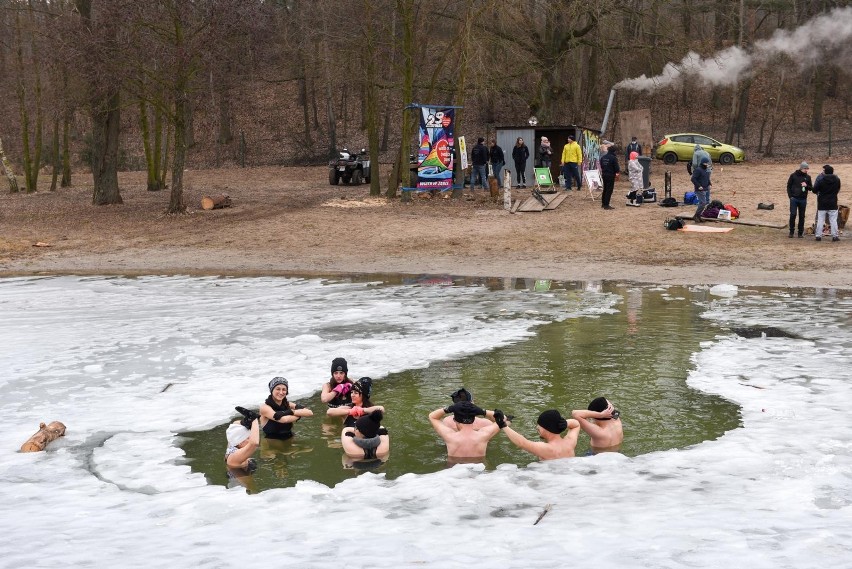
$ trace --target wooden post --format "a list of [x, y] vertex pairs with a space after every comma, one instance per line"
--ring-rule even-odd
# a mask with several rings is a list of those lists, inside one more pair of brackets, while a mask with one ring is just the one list
[[201, 201], [201, 207], [205, 210], [211, 210], [229, 207], [233, 204], [231, 198], [225, 194], [213, 196], [204, 196]]
[[39, 431], [30, 437], [21, 447], [21, 452], [35, 452], [44, 450], [48, 443], [60, 437], [64, 436], [66, 429], [64, 424], [58, 421], [54, 421], [47, 425], [42, 422], [39, 427]]

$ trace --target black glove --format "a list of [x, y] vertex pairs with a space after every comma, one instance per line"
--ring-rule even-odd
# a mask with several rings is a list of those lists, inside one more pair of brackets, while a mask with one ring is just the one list
[[274, 414], [273, 418], [277, 421], [286, 416], [290, 416], [294, 414], [292, 410], [288, 409], [287, 409], [283, 411], [278, 411]]
[[261, 417], [259, 414], [251, 410], [249, 410], [243, 407], [238, 406], [234, 409], [244, 416], [240, 423], [241, 425], [250, 430], [253, 422]]
[[616, 410], [613, 411], [611, 415], [612, 419], [618, 419], [620, 416], [620, 411], [616, 409]]
[[506, 418], [503, 412], [498, 409], [494, 409], [493, 414], [495, 422], [501, 430], [507, 426], [506, 422]]
[[296, 403], [295, 406], [295, 410], [296, 410], [305, 409], [303, 408], [305, 407], [300, 404]]

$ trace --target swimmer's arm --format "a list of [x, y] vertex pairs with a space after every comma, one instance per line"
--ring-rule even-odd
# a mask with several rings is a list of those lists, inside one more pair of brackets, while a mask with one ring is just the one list
[[594, 438], [596, 436], [602, 436], [605, 434], [605, 430], [600, 426], [590, 422], [588, 419], [593, 418], [606, 418], [606, 414], [587, 410], [572, 410], [572, 418], [579, 423], [580, 428]]
[[575, 446], [578, 440], [580, 430], [580, 424], [577, 420], [573, 419], [569, 419], [567, 422], [568, 432], [564, 438], [567, 440], [572, 440]]
[[303, 407], [294, 403], [290, 403], [290, 406], [293, 411], [295, 416], [300, 418], [305, 417], [312, 417], [313, 413], [310, 409]]
[[284, 424], [298, 421], [301, 417], [295, 414], [280, 416], [276, 419], [275, 417], [276, 413], [268, 404], [262, 404], [259, 410], [261, 416], [269, 420]]
[[320, 397], [323, 403], [327, 403], [333, 400], [337, 394], [331, 390], [327, 382], [323, 385]]
[[452, 435], [455, 431], [444, 424], [442, 420], [446, 414], [445, 410], [442, 407], [433, 411], [429, 415], [429, 420], [434, 430], [443, 438], [445, 438]]
[[328, 408], [326, 412], [327, 416], [334, 417], [344, 417], [348, 416], [350, 411], [351, 411], [352, 407], [348, 405], [341, 405], [341, 406], [330, 408]]
[[377, 405], [373, 405], [375, 406], [368, 407], [364, 407], [363, 410], [365, 415], [367, 415], [377, 410], [381, 410], [383, 414], [385, 412], [385, 408], [383, 406]]
[[539, 458], [547, 459], [552, 457], [552, 450], [546, 443], [530, 441], [522, 435], [513, 430], [512, 428], [508, 426], [501, 430], [506, 434], [510, 441], [523, 450], [535, 455]]
[[250, 435], [248, 439], [248, 444], [238, 449], [233, 453], [227, 457], [226, 463], [229, 467], [238, 468], [242, 466], [252, 456], [259, 445], [259, 421], [255, 420], [252, 424]]

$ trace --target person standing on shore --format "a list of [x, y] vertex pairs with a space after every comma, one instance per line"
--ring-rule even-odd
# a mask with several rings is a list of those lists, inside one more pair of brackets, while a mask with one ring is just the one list
[[610, 204], [611, 197], [614, 189], [615, 182], [620, 172], [620, 168], [615, 151], [615, 146], [610, 144], [606, 154], [602, 155], [599, 161], [600, 165], [601, 176], [603, 184], [602, 203], [603, 209], [610, 210], [615, 209]]
[[[789, 230], [789, 238], [793, 238], [796, 228], [798, 237], [802, 238], [804, 233], [805, 213], [806, 209], [808, 192], [813, 190], [813, 186], [811, 178], [808, 172], [810, 167], [807, 162], [802, 162], [797, 170], [792, 173], [788, 179], [787, 186], [787, 193], [790, 203]], [[798, 214], [798, 224], [796, 223], [797, 219]]]
[[691, 180], [694, 186], [694, 191], [698, 199], [698, 206], [694, 215], [696, 221], [701, 221], [701, 215], [703, 211], [709, 203], [710, 199], [711, 179], [710, 158], [702, 158], [700, 163], [697, 167], [693, 169]]
[[483, 137], [479, 137], [477, 143], [471, 151], [472, 165], [472, 172], [470, 189], [473, 190], [479, 181], [483, 190], [488, 189], [487, 172], [487, 166], [489, 158], [489, 149], [485, 146]]
[[572, 184], [572, 180], [576, 181], [578, 191], [582, 190], [581, 185], [582, 181], [579, 166], [582, 162], [582, 150], [575, 140], [573, 136], [569, 134], [568, 140], [563, 149], [561, 157], [561, 166], [562, 172], [565, 182], [565, 190], [570, 191]]
[[552, 149], [551, 144], [548, 138], [542, 135], [539, 150], [539, 160], [541, 167], [545, 167], [549, 169], [552, 163]]
[[491, 146], [489, 152], [493, 175], [498, 180], [498, 184], [502, 184], [501, 172], [505, 164], [505, 158], [503, 150], [497, 143], [495, 139], [491, 138]]
[[625, 157], [626, 161], [632, 160], [631, 155], [634, 152], [636, 152], [638, 157], [642, 155], [642, 146], [638, 141], [636, 136], [631, 136], [631, 142], [627, 144], [625, 152]]
[[518, 137], [512, 152], [513, 159], [516, 170], [516, 175], [518, 187], [525, 188], [526, 186], [526, 181], [525, 174], [527, 161], [530, 155], [529, 150], [522, 137]]
[[841, 185], [839, 177], [834, 174], [834, 168], [830, 165], [823, 166], [823, 174], [818, 177], [813, 189], [813, 191], [817, 196], [817, 205], [818, 209], [817, 220], [815, 228], [815, 241], [821, 241], [826, 214], [828, 215], [831, 231], [832, 241], [835, 242], [839, 241], [837, 219], [838, 221], [838, 195]]

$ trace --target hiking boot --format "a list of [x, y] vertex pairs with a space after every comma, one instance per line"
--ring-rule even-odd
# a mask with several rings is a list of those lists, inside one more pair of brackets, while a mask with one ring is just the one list
[[799, 233], [798, 236], [798, 238], [803, 238], [803, 234], [801, 233]]
[[607, 205], [602, 207], [604, 208], [602, 209], [609, 210], [614, 210], [615, 208], [611, 206]]
[[788, 237], [791, 238], [795, 237], [794, 236], [794, 233], [790, 233]]
[[821, 241], [822, 239], [821, 237], [817, 236], [816, 238], [815, 236], [815, 241]]
[[839, 237], [835, 236], [833, 237], [832, 238], [832, 242], [837, 242], [839, 241]]

